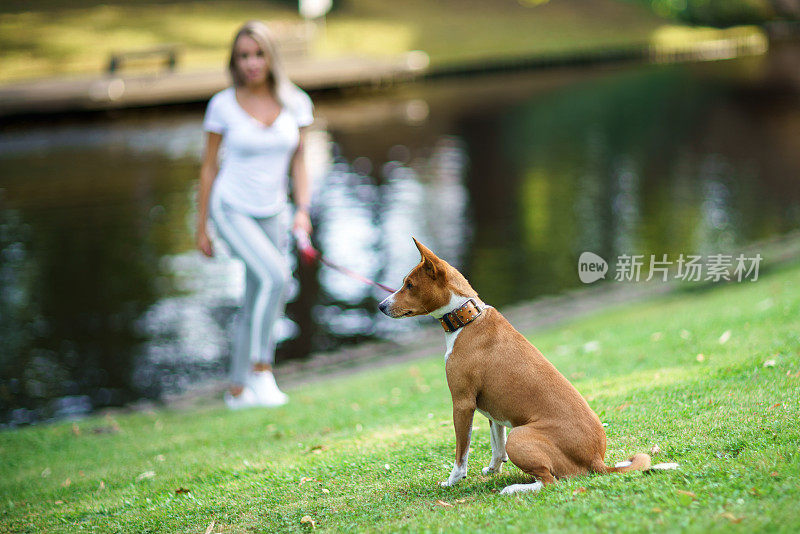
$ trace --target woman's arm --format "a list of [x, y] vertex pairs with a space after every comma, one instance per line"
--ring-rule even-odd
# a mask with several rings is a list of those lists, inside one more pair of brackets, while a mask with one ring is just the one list
[[300, 128], [299, 140], [297, 148], [291, 160], [291, 171], [293, 196], [296, 207], [296, 211], [293, 224], [293, 230], [299, 229], [304, 231], [310, 235], [313, 229], [311, 223], [309, 212], [311, 199], [311, 194], [310, 181], [308, 175], [305, 158], [305, 148], [306, 128]]
[[207, 233], [207, 225], [209, 201], [212, 185], [218, 173], [218, 155], [223, 135], [211, 132], [207, 133], [205, 148], [200, 173], [200, 179], [198, 195], [198, 212], [196, 238], [196, 243], [199, 250], [205, 255], [209, 257], [213, 257], [213, 250], [212, 245]]

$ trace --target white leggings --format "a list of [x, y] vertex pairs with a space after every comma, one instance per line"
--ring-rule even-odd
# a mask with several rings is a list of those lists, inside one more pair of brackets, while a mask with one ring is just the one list
[[259, 218], [236, 210], [212, 194], [210, 211], [220, 236], [227, 242], [233, 254], [246, 264], [246, 280], [242, 308], [237, 322], [233, 345], [231, 372], [231, 381], [242, 386], [253, 363], [273, 363], [276, 343], [274, 333], [274, 327], [285, 306], [286, 291], [291, 275], [287, 258], [289, 232], [288, 209], [267, 218]]

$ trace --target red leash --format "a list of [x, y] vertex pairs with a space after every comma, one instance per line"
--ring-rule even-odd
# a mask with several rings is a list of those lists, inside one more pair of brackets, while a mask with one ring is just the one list
[[318, 260], [323, 264], [343, 274], [366, 284], [377, 287], [389, 293], [394, 293], [395, 290], [387, 286], [374, 281], [352, 270], [329, 261], [320, 254], [312, 245], [308, 235], [303, 232], [297, 231], [295, 235], [297, 242], [297, 247], [302, 261], [308, 265]]

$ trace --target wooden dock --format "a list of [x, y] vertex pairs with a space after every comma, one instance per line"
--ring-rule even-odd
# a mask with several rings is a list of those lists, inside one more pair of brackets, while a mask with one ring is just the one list
[[[35, 81], [0, 86], [0, 117], [79, 111], [104, 110], [204, 101], [230, 83], [227, 72], [221, 68], [210, 71], [167, 71], [157, 74], [109, 74], [102, 76]], [[428, 56], [423, 52], [416, 51], [389, 58], [347, 57], [324, 59], [298, 58], [286, 65], [288, 76], [303, 89], [311, 91], [359, 86], [376, 86], [414, 79], [425, 73], [428, 67]]]

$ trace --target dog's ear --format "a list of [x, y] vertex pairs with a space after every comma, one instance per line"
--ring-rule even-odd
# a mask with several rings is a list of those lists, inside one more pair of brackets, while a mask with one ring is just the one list
[[424, 260], [426, 256], [428, 257], [435, 256], [432, 251], [431, 251], [412, 236], [412, 240], [420, 253]]
[[436, 279], [440, 271], [438, 264], [440, 260], [437, 256], [426, 247], [412, 237], [413, 240], [421, 255], [421, 260], [423, 264], [423, 269], [430, 278]]

